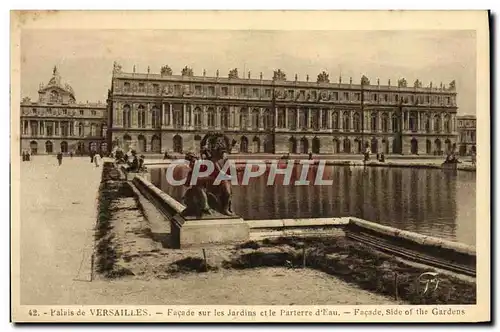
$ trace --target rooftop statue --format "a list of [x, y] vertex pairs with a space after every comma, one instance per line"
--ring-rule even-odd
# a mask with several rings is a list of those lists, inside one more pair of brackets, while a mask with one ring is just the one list
[[168, 65], [164, 65], [163, 67], [162, 65], [160, 72], [161, 76], [171, 76], [173, 73], [172, 69]]
[[361, 78], [361, 85], [370, 85], [370, 81], [364, 74]]
[[455, 90], [456, 88], [456, 84], [455, 80], [452, 80], [449, 84], [449, 89], [451, 90]]
[[231, 70], [230, 69], [228, 76], [228, 78], [233, 79], [238, 79], [239, 77], [238, 70], [239, 69], [235, 68]]
[[317, 77], [317, 83], [328, 83], [330, 82], [329, 78], [329, 74], [324, 71], [322, 71]]
[[407, 87], [407, 82], [405, 78], [402, 78], [398, 80], [398, 87]]
[[274, 70], [273, 75], [273, 80], [278, 81], [286, 81], [286, 74], [280, 69], [276, 70]]
[[193, 69], [186, 66], [182, 69], [181, 75], [182, 73], [182, 76], [192, 76], [194, 75], [193, 70]]
[[121, 73], [122, 71], [122, 66], [120, 65], [115, 61], [114, 60], [113, 67], [113, 74]]
[[422, 83], [418, 78], [414, 83], [414, 87], [416, 88], [420, 88], [422, 87]]

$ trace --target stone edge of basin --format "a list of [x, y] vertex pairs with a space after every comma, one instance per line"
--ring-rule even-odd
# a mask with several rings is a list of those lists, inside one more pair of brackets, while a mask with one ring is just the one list
[[381, 234], [403, 239], [422, 245], [436, 247], [451, 250], [468, 255], [476, 256], [476, 249], [472, 246], [462, 243], [454, 242], [439, 238], [420, 234], [415, 232], [407, 231], [388, 226], [383, 225], [355, 217], [349, 217], [349, 223]]
[[[260, 229], [310, 228], [317, 227], [329, 227], [355, 225], [355, 226], [367, 229], [380, 234], [407, 240], [417, 244], [422, 245], [446, 249], [472, 256], [476, 256], [476, 249], [472, 246], [443, 239], [403, 230], [354, 217], [333, 217], [331, 218], [316, 218], [294, 219], [279, 219], [257, 220], [245, 220], [250, 230], [258, 231]], [[132, 182], [137, 186], [146, 190], [164, 203], [176, 214], [180, 214], [185, 208], [185, 206], [141, 176], [137, 174]]]
[[279, 219], [257, 220], [246, 220], [250, 228], [250, 229], [269, 228], [282, 228], [305, 227], [313, 227], [332, 226], [336, 226], [347, 225], [349, 222], [349, 218], [345, 217], [341, 217], [337, 218], [318, 218], [296, 219]]
[[[365, 164], [360, 160], [325, 160], [325, 165], [340, 166], [358, 166], [381, 167], [386, 167], [395, 168], [399, 167], [404, 168], [425, 168], [442, 169], [441, 164], [432, 163], [426, 162], [415, 163], [409, 162], [393, 162], [389, 161], [385, 162], [369, 161]], [[164, 161], [154, 161], [150, 162], [146, 161], [145, 166], [152, 168], [161, 168], [172, 163], [172, 160], [166, 160]], [[476, 167], [472, 165], [465, 165], [461, 164], [457, 166], [457, 170], [464, 171], [469, 171], [476, 172]], [[278, 162], [281, 160], [277, 159], [268, 160], [262, 159], [266, 164], [270, 164], [274, 162]], [[231, 159], [237, 164], [243, 164], [247, 160], [241, 159]], [[304, 159], [302, 163], [311, 163], [317, 161], [317, 160], [311, 162], [311, 161]], [[257, 159], [253, 160], [251, 159], [247, 161], [256, 163]]]

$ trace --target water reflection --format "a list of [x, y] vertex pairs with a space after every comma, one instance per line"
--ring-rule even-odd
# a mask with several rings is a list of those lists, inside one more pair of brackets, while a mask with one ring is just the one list
[[[476, 185], [475, 172], [460, 172], [456, 173], [434, 169], [388, 168], [370, 168], [339, 166], [326, 166], [322, 179], [333, 180], [333, 185], [321, 186], [314, 185], [317, 173], [317, 167], [310, 167], [306, 177], [310, 185], [283, 185], [284, 175], [277, 175], [273, 185], [267, 185], [269, 169], [260, 177], [251, 179], [247, 186], [233, 186], [233, 210], [245, 219], [306, 218], [354, 216], [394, 227], [475, 245], [475, 227]], [[164, 169], [151, 169], [151, 179], [154, 184], [177, 199], [181, 199], [186, 188], [182, 186], [174, 187], [167, 184]], [[296, 165], [293, 169], [291, 184], [300, 178], [304, 166]], [[177, 168], [173, 177], [178, 178], [185, 172]], [[238, 182], [242, 183], [242, 174], [238, 173]]]

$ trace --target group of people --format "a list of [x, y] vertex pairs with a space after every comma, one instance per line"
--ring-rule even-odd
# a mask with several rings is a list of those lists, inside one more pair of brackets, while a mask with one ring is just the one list
[[127, 165], [128, 171], [133, 172], [138, 172], [146, 170], [144, 166], [145, 156], [143, 155], [137, 156], [136, 150], [131, 150], [126, 153], [120, 149], [116, 149], [111, 153], [111, 157], [114, 158], [117, 163], [122, 163]]
[[29, 151], [27, 151], [23, 150], [22, 153], [22, 161], [30, 161], [31, 159], [31, 155]]

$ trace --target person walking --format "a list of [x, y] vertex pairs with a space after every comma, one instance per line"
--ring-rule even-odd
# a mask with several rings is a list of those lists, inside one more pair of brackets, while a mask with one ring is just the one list
[[73, 156], [73, 151], [70, 151], [70, 157], [72, 160]]
[[62, 163], [63, 156], [62, 152], [59, 152], [57, 155], [58, 165], [60, 166]]
[[99, 167], [100, 166], [100, 162], [101, 158], [99, 154], [97, 153], [96, 153], [93, 159], [96, 167]]

